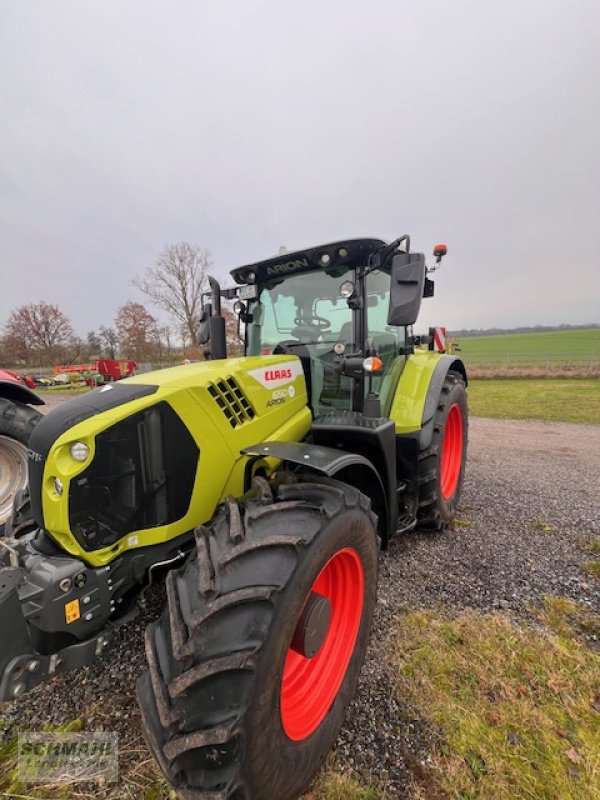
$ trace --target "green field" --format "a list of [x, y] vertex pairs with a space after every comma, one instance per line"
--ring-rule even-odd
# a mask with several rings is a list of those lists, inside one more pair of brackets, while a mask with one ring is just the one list
[[600, 329], [574, 330], [487, 336], [463, 336], [457, 338], [460, 354], [468, 367], [487, 367], [496, 371], [527, 368], [551, 371], [560, 367], [570, 369], [577, 368], [584, 373], [595, 374], [600, 368]]
[[518, 419], [538, 419], [554, 421], [600, 424], [600, 380], [556, 379], [548, 379], [542, 380], [495, 379], [491, 380], [471, 380], [468, 389], [470, 415], [484, 417]]

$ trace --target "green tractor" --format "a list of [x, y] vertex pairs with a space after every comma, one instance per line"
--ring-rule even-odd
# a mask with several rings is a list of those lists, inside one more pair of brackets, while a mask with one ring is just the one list
[[[368, 641], [376, 594], [378, 551], [393, 535], [417, 526], [440, 530], [453, 521], [463, 480], [467, 440], [466, 372], [460, 359], [434, 351], [430, 338], [412, 334], [422, 298], [434, 294], [423, 254], [411, 252], [408, 235], [389, 244], [377, 239], [348, 240], [286, 254], [232, 271], [235, 287], [224, 291], [211, 277], [198, 330], [208, 360], [112, 383], [65, 403], [36, 424], [29, 445], [30, 521], [26, 524], [23, 502], [0, 547], [0, 700], [12, 700], [46, 679], [110, 653], [110, 631], [134, 615], [148, 585], [160, 574], [166, 577], [166, 608], [146, 630], [147, 672], [139, 678], [137, 691], [146, 741], [167, 779], [181, 797], [208, 800], [293, 800], [307, 787], [334, 742], [355, 689]], [[245, 357], [227, 358], [222, 300], [231, 301], [245, 332]], [[434, 252], [439, 263], [447, 248], [439, 245]]]

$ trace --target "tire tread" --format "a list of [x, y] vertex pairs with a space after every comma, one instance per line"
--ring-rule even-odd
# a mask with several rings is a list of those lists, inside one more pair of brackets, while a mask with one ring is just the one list
[[[259, 655], [255, 644], [232, 648], [224, 654], [207, 657], [201, 634], [210, 628], [214, 638], [220, 626], [206, 626], [220, 614], [229, 615], [249, 604], [266, 631], [269, 627], [274, 605], [289, 581], [255, 584], [253, 576], [255, 560], [261, 552], [279, 554], [288, 561], [290, 552], [297, 556], [310, 544], [323, 522], [342, 510], [360, 507], [372, 518], [369, 499], [353, 488], [336, 482], [332, 484], [295, 481], [286, 477], [279, 481], [254, 480], [254, 496], [242, 505], [228, 497], [209, 527], [196, 528], [196, 548], [186, 566], [168, 573], [166, 581], [167, 607], [159, 621], [148, 626], [146, 637], [146, 651], [149, 670], [138, 681], [137, 694], [142, 713], [144, 735], [164, 774], [181, 797], [211, 800], [249, 800], [240, 770], [243, 748], [241, 722], [251, 702]], [[212, 749], [220, 754], [218, 767], [224, 776], [222, 785], [190, 785], [182, 765], [192, 752]], [[233, 705], [224, 698], [210, 725], [198, 727], [191, 711], [201, 694], [215, 679], [230, 689], [222, 694], [235, 698]], [[284, 510], [301, 510], [312, 523], [299, 530], [273, 532], [273, 520]], [[234, 566], [244, 576], [246, 587], [223, 592], [221, 577]]]

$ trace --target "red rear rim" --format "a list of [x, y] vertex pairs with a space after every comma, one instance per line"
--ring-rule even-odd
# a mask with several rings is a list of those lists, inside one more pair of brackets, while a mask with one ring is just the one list
[[441, 457], [441, 487], [442, 495], [445, 500], [449, 499], [455, 492], [459, 481], [462, 466], [463, 444], [463, 422], [462, 413], [459, 405], [455, 403], [451, 407], [447, 418]]
[[287, 653], [281, 687], [281, 717], [284, 730], [289, 738], [297, 741], [305, 739], [317, 729], [330, 709], [341, 686], [354, 650], [363, 610], [364, 586], [364, 572], [358, 553], [353, 549], [345, 548], [336, 553], [325, 565], [311, 588], [311, 592], [325, 596], [331, 604], [331, 618], [328, 630], [320, 649], [313, 658], [307, 658], [290, 648]]

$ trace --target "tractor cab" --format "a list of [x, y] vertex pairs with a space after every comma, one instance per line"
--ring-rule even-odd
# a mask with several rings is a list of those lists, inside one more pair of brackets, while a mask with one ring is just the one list
[[[244, 330], [246, 355], [254, 358], [278, 356], [283, 359], [265, 361], [265, 370], [289, 366], [284, 357], [297, 356], [305, 377], [308, 404], [313, 416], [310, 432], [312, 446], [328, 448], [328, 474], [340, 474], [334, 452], [348, 448], [353, 452], [343, 477], [366, 490], [381, 521], [380, 532], [383, 543], [399, 526], [406, 530], [417, 521], [417, 454], [430, 443], [439, 394], [454, 359], [414, 350], [432, 337], [413, 337], [412, 328], [418, 316], [422, 299], [433, 295], [433, 281], [428, 278], [424, 254], [411, 252], [409, 236], [405, 235], [388, 244], [378, 239], [345, 240], [277, 256], [232, 270], [236, 287], [222, 291], [211, 277], [210, 301], [206, 304], [200, 321], [199, 338], [209, 359], [226, 359], [225, 322], [220, 310], [221, 298], [234, 302], [233, 307]], [[305, 464], [312, 456], [303, 443], [280, 444], [270, 440], [243, 450], [245, 455], [278, 457], [285, 463]], [[441, 245], [433, 252], [439, 262], [446, 250]], [[291, 375], [274, 375], [273, 380], [291, 380]]]
[[232, 275], [239, 287], [224, 294], [238, 297], [234, 307], [245, 327], [247, 355], [290, 354], [300, 358], [306, 378], [309, 403], [315, 417], [338, 411], [365, 411], [366, 397], [378, 398], [377, 415], [387, 415], [395, 386], [413, 345], [408, 329], [416, 320], [422, 296], [432, 294], [432, 282], [427, 279], [424, 255], [410, 252], [410, 237], [404, 236], [389, 245], [378, 239], [361, 239], [342, 241], [278, 256], [233, 270]]

